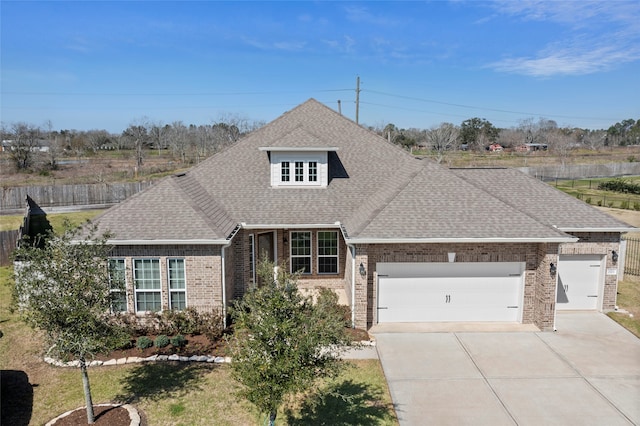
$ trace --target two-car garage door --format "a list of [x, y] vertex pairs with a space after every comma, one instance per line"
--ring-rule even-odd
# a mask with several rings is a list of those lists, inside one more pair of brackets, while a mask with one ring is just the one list
[[378, 274], [378, 323], [401, 322], [455, 322], [476, 321], [521, 322], [524, 278], [524, 263], [516, 262], [456, 263], [378, 263], [376, 267]]

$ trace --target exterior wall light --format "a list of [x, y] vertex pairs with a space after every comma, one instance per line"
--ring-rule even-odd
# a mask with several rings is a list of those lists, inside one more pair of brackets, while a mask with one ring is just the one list
[[364, 277], [366, 275], [366, 271], [365, 267], [363, 263], [360, 263], [359, 267], [359, 271], [360, 275]]
[[611, 256], [613, 263], [616, 263], [618, 260], [619, 255], [618, 254], [615, 250], [612, 250], [612, 254]]
[[556, 277], [555, 276], [557, 272], [557, 268], [556, 264], [552, 263], [550, 263], [550, 273], [552, 277]]

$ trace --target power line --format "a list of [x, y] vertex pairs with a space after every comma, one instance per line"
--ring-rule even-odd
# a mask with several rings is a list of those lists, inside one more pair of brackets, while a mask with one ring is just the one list
[[[514, 114], [534, 116], [544, 116], [549, 114], [519, 111], [498, 109], [461, 104], [451, 103], [442, 101], [420, 98], [402, 95], [398, 95], [374, 90], [362, 89], [363, 92], [368, 92], [396, 98], [411, 100], [420, 102], [437, 104], [457, 107], [461, 108], [481, 110]], [[573, 116], [553, 114], [553, 117], [573, 119], [605, 120], [616, 120], [611, 118], [595, 117]]]

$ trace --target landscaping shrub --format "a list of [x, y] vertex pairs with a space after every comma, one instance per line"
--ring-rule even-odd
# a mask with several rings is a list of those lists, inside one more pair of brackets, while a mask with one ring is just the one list
[[597, 205], [597, 206], [601, 207], [602, 205], [602, 200], [598, 200]]
[[614, 202], [613, 201], [609, 201], [607, 204], [607, 205], [609, 208], [613, 208], [614, 204]]
[[157, 336], [154, 343], [155, 347], [159, 348], [163, 348], [169, 345], [170, 341], [168, 337], [165, 335], [161, 335]]
[[640, 194], [640, 185], [632, 183], [624, 179], [620, 178], [613, 179], [601, 182], [598, 186], [598, 189], [616, 192], [625, 193], [636, 194]]
[[621, 202], [620, 207], [622, 209], [629, 209], [629, 204], [630, 204], [628, 200], [626, 200]]
[[224, 333], [223, 320], [221, 313], [217, 310], [216, 310], [200, 314], [201, 318], [201, 328], [200, 333], [204, 335], [211, 341], [217, 340], [222, 337], [223, 333]]
[[150, 347], [153, 345], [153, 341], [148, 337], [146, 336], [142, 336], [137, 339], [136, 343], [136, 347], [139, 349], [145, 349]]
[[180, 334], [202, 334], [203, 324], [202, 314], [193, 308], [188, 308], [182, 311], [174, 310], [164, 310], [158, 317], [158, 332], [169, 335]]
[[585, 201], [587, 204], [591, 204], [592, 199], [590, 198], [592, 197], [588, 197]]
[[638, 201], [634, 202], [633, 206], [634, 210], [639, 211], [640, 211], [640, 202], [636, 202]]
[[170, 339], [170, 341], [171, 345], [177, 348], [180, 348], [186, 345], [186, 341], [185, 337], [181, 334], [178, 334]]

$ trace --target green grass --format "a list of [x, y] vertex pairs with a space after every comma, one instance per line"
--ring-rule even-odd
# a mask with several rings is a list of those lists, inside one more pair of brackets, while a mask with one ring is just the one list
[[[94, 403], [125, 401], [135, 404], [146, 416], [148, 424], [160, 426], [189, 425], [259, 425], [265, 418], [245, 401], [236, 399], [234, 392], [239, 385], [232, 379], [228, 365], [197, 363], [149, 363], [90, 368], [89, 375]], [[44, 343], [41, 334], [31, 329], [22, 322], [16, 313], [8, 310], [11, 298], [12, 272], [11, 267], [0, 267], [0, 329], [5, 334], [0, 340], [0, 368], [4, 374], [26, 374], [28, 381], [24, 386], [13, 387], [11, 392], [2, 392], [2, 404], [13, 405], [21, 417], [15, 417], [13, 423], [22, 424], [44, 424], [61, 413], [85, 405], [80, 372], [75, 369], [53, 367], [43, 362]], [[321, 381], [316, 389], [307, 395], [297, 397], [279, 410], [278, 425], [343, 424], [398, 425], [381, 366], [377, 360], [354, 360], [337, 380]]]
[[636, 276], [632, 276], [627, 274], [624, 280], [618, 283], [618, 292], [617, 303], [618, 307], [629, 313], [613, 312], [607, 314], [612, 318], [640, 338], [640, 277]]
[[[640, 195], [618, 193], [610, 191], [600, 190], [598, 188], [599, 183], [604, 181], [611, 180], [610, 178], [561, 180], [550, 182], [551, 185], [564, 192], [580, 199], [590, 204], [605, 207], [632, 209], [636, 207], [640, 208]], [[633, 183], [640, 183], [640, 177], [636, 176], [630, 177], [623, 178]]]
[[[69, 220], [74, 225], [79, 225], [88, 220], [92, 219], [105, 210], [85, 210], [85, 211], [66, 213], [53, 213], [46, 215], [55, 232], [62, 232], [64, 229], [63, 224], [65, 219]], [[19, 229], [23, 222], [23, 215], [0, 215], [0, 231], [13, 230]]]

